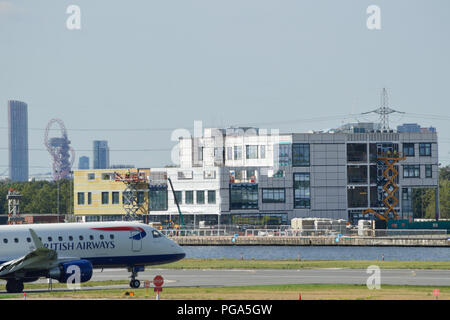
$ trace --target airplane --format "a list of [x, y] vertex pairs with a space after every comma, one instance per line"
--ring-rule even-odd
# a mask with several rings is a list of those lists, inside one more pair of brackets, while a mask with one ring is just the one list
[[0, 227], [0, 279], [6, 280], [6, 292], [11, 293], [18, 293], [23, 292], [25, 282], [35, 282], [41, 277], [57, 280], [62, 283], [74, 280], [74, 272], [78, 272], [78, 282], [86, 282], [90, 280], [95, 268], [127, 268], [131, 275], [130, 288], [139, 288], [140, 282], [136, 277], [145, 270], [145, 266], [169, 263], [184, 259], [185, 251], [177, 244], [150, 226], [142, 223], [121, 221], [121, 222], [69, 223], [5, 225]]

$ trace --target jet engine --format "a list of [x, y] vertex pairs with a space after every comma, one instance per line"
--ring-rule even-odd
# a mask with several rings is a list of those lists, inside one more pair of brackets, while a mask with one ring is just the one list
[[93, 268], [91, 262], [87, 260], [79, 259], [81, 260], [76, 260], [59, 264], [59, 265], [51, 269], [48, 274], [48, 277], [57, 280], [62, 283], [70, 281], [71, 282], [79, 282], [81, 283], [89, 281], [91, 279], [93, 272]]

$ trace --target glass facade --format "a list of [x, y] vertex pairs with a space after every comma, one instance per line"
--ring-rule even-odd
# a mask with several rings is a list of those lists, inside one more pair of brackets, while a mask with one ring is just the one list
[[202, 191], [198, 191], [196, 192], [197, 194], [197, 204], [205, 204], [205, 193], [202, 189]]
[[256, 145], [246, 145], [246, 159], [258, 159], [258, 146]]
[[216, 191], [214, 190], [208, 190], [208, 204], [215, 204], [216, 202]]
[[[167, 186], [159, 186], [157, 187], [151, 186], [148, 194], [149, 196], [149, 211], [164, 211], [168, 209], [168, 197]], [[143, 200], [144, 196], [143, 191], [142, 194], [142, 200], [141, 199], [140, 192], [138, 192], [138, 202]]]
[[13, 100], [8, 100], [8, 133], [9, 155], [9, 179], [12, 181], [28, 181], [29, 175], [29, 162], [28, 139], [28, 121], [27, 104], [24, 102]]
[[425, 165], [425, 177], [428, 178], [432, 178], [432, 165]]
[[185, 191], [185, 203], [188, 204], [193, 204], [193, 200], [194, 196], [193, 195], [193, 191]]
[[234, 160], [241, 160], [242, 158], [242, 150], [241, 146], [234, 146]]
[[84, 205], [85, 201], [84, 193], [82, 192], [78, 192], [77, 195], [77, 201], [78, 205]]
[[406, 178], [420, 178], [420, 165], [404, 165], [403, 168], [403, 177]]
[[294, 173], [294, 208], [311, 208], [310, 181], [310, 173]]
[[119, 192], [112, 192], [112, 204], [119, 204]]
[[[178, 202], [178, 204], [182, 204], [182, 191], [175, 191], [175, 195], [176, 199]], [[174, 203], [176, 204], [175, 197], [174, 199]]]
[[291, 163], [291, 154], [292, 148], [291, 144], [279, 144], [278, 147], [278, 162], [279, 166], [289, 166]]
[[310, 145], [308, 144], [304, 144], [294, 143], [292, 146], [292, 165], [295, 166], [310, 166]]
[[102, 204], [108, 204], [109, 202], [109, 192], [102, 192]]
[[239, 209], [258, 209], [258, 184], [249, 184], [243, 183], [241, 184], [230, 184], [230, 210]]
[[422, 156], [431, 156], [431, 143], [420, 143], [419, 146], [419, 155]]
[[414, 145], [414, 143], [403, 143], [403, 152], [404, 156], [411, 157], [415, 156]]
[[285, 201], [285, 189], [283, 188], [266, 188], [262, 189], [262, 202], [265, 203], [284, 203]]

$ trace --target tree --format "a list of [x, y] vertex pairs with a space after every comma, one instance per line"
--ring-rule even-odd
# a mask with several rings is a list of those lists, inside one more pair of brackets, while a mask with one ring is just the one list
[[[22, 194], [21, 204], [20, 202], [21, 213], [33, 214], [44, 213], [57, 213], [57, 183], [53, 181], [52, 182], [46, 181], [14, 182], [8, 181], [0, 182], [0, 214], [7, 214], [8, 210], [8, 204], [6, 197], [8, 192], [11, 187]], [[73, 189], [73, 181], [67, 179], [59, 181], [60, 195], [60, 213], [64, 214], [73, 213], [73, 205], [71, 192]]]

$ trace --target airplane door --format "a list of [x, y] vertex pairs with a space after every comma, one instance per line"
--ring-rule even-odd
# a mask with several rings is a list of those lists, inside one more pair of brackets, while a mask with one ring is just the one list
[[132, 251], [137, 252], [141, 251], [142, 247], [142, 239], [139, 231], [130, 231], [131, 237], [131, 242], [132, 240], [131, 247]]

